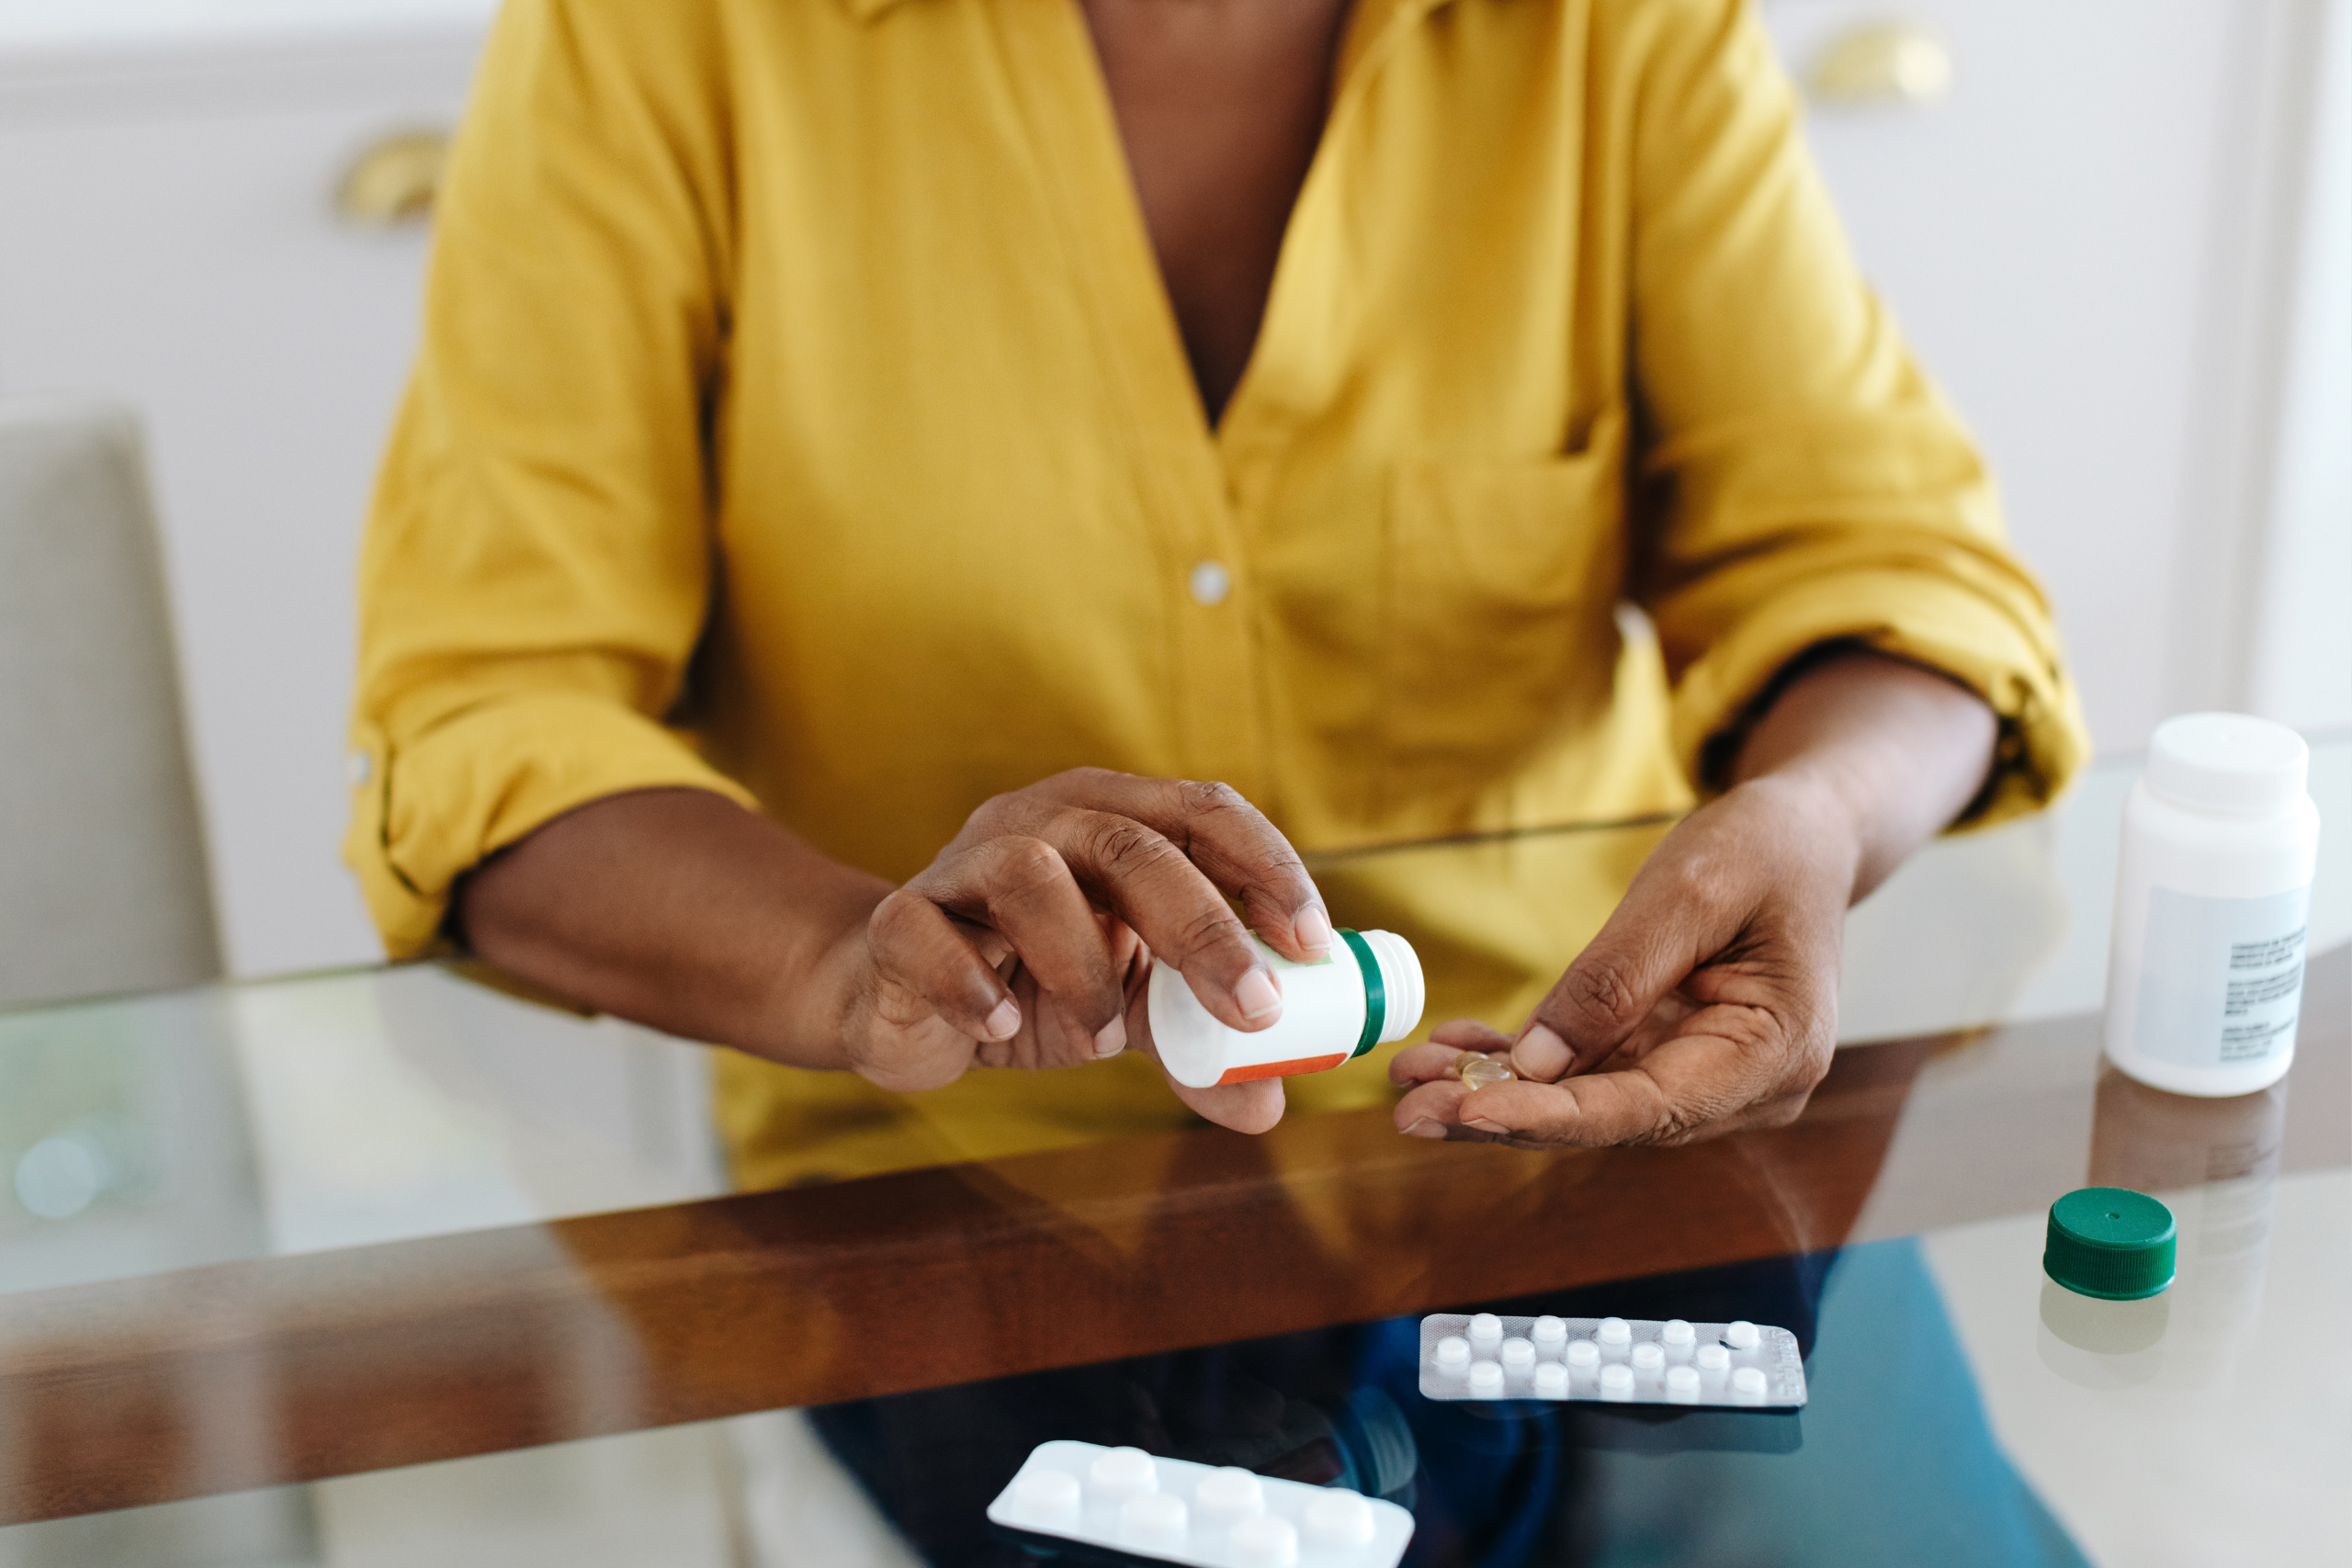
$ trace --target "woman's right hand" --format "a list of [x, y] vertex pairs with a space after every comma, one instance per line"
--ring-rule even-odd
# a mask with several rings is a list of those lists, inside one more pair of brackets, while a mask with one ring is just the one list
[[[923, 873], [880, 900], [860, 930], [846, 931], [825, 961], [830, 973], [818, 993], [838, 998], [834, 1031], [853, 1069], [883, 1087], [902, 1091], [939, 1087], [972, 1066], [1047, 1067], [1079, 1065], [1150, 1044], [1143, 984], [1154, 959], [1172, 965], [1212, 1015], [1244, 1032], [1268, 1027], [1281, 1015], [1280, 987], [1245, 935], [1245, 923], [1280, 953], [1302, 961], [1324, 956], [1337, 939], [1327, 911], [1297, 853], [1264, 817], [1228, 786], [1078, 769], [986, 802]], [[1261, 1131], [1281, 1116], [1281, 1089], [1273, 1080], [1194, 1091], [1170, 1085], [1204, 1117], [1247, 1131]]]
[[[656, 788], [603, 797], [544, 824], [483, 863], [455, 889], [456, 926], [484, 957], [568, 998], [686, 1037], [732, 1046], [791, 1066], [854, 1070], [894, 1090], [938, 1087], [976, 1065], [1045, 1067], [1089, 1062], [1125, 1047], [1150, 1050], [1143, 980], [1153, 956], [1176, 966], [1210, 1012], [1240, 1030], [1262, 1029], [1279, 1016], [1279, 989], [1226, 899], [1239, 898], [1248, 925], [1286, 957], [1318, 957], [1335, 941], [1329, 917], [1295, 852], [1261, 814], [1226, 786], [1080, 769], [986, 802], [926, 871], [901, 888], [831, 859], [775, 820], [702, 789]], [[1273, 1080], [1175, 1093], [1209, 1120], [1260, 1132], [1281, 1117], [1282, 1089]]]

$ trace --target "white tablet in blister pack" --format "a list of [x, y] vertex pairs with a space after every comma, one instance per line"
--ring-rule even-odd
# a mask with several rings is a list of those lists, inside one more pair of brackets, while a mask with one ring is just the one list
[[986, 1513], [1001, 1528], [1056, 1538], [1125, 1554], [1206, 1568], [1396, 1568], [1413, 1532], [1413, 1517], [1405, 1508], [1348, 1490], [1261, 1476], [1244, 1469], [1213, 1466], [1074, 1440], [1041, 1443]]
[[1728, 1323], [1435, 1314], [1421, 1321], [1419, 1389], [1434, 1400], [1528, 1399], [1767, 1409], [1796, 1409], [1807, 1402], [1803, 1361], [1794, 1336], [1786, 1329], [1739, 1321]]

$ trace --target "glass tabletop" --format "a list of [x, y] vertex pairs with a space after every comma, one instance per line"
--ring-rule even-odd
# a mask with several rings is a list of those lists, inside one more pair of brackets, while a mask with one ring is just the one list
[[[698, 1048], [550, 1006], [482, 969], [431, 964], [313, 976], [0, 1013], [0, 1564], [1019, 1562], [982, 1512], [1037, 1441], [1073, 1437], [1361, 1489], [1412, 1508], [1412, 1562], [2337, 1562], [2352, 1555], [2352, 1527], [2330, 1503], [2352, 1458], [2352, 1354], [2324, 1332], [2352, 1291], [2352, 834], [2324, 841], [2299, 1066], [2278, 1090], [2236, 1101], [2182, 1100], [2101, 1069], [2096, 1031], [2126, 760], [2098, 769], [2049, 817], [1934, 846], [1849, 918], [1838, 1066], [1795, 1126], [1686, 1148], [1549, 1156], [1396, 1139], [1384, 1115], [1295, 1119], [1261, 1141], [1204, 1130], [782, 1193], [726, 1196]], [[1475, 1308], [1778, 1323], [1804, 1345], [1813, 1399], [1800, 1416], [1665, 1419], [1587, 1406], [1462, 1406], [1422, 1400], [1413, 1382], [1419, 1314]], [[2165, 1193], [2181, 1222], [2181, 1279], [2152, 1313], [2087, 1313], [2040, 1275], [2043, 1209], [2086, 1180]], [[1315, 870], [1337, 906], [1501, 852], [1540, 879], [1623, 875], [1663, 829], [1634, 823], [1327, 857]], [[2327, 822], [2352, 822], [2352, 739], [2315, 741], [2312, 790]]]

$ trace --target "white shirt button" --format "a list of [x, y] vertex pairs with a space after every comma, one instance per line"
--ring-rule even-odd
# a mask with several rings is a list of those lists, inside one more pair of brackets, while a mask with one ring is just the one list
[[1201, 561], [1193, 567], [1189, 576], [1189, 589], [1193, 601], [1204, 607], [1216, 607], [1226, 600], [1231, 590], [1231, 577], [1227, 569], [1220, 562], [1212, 559]]
[[354, 788], [364, 786], [370, 781], [373, 770], [372, 755], [365, 750], [354, 750], [348, 754], [346, 761], [346, 775], [349, 784]]

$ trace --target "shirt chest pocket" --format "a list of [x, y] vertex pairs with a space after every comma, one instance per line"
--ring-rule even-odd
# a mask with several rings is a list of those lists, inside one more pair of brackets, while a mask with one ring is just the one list
[[1391, 790], [1411, 795], [1475, 790], [1508, 773], [1610, 693], [1618, 641], [1612, 615], [1625, 568], [1623, 448], [1611, 421], [1600, 425], [1584, 453], [1561, 458], [1399, 464], [1390, 482], [1383, 594], [1384, 734]]

